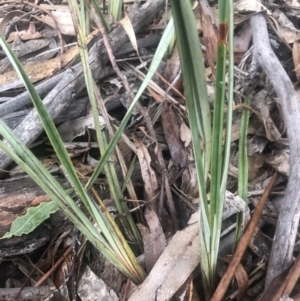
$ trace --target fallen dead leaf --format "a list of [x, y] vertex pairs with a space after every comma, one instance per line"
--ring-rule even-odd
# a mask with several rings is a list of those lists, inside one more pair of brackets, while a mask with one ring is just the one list
[[181, 140], [180, 135], [180, 128], [181, 124], [180, 120], [174, 111], [171, 105], [165, 102], [164, 108], [161, 114], [161, 118], [164, 132], [165, 136], [173, 161], [176, 166], [185, 167], [187, 164], [188, 159], [188, 155]]
[[157, 260], [162, 253], [166, 246], [167, 245], [165, 236], [162, 228], [158, 218], [155, 212], [151, 208], [147, 207], [144, 214], [148, 227], [141, 224], [137, 224], [142, 236], [144, 248], [147, 271], [149, 273], [155, 264]]
[[133, 133], [133, 140], [135, 144], [137, 154], [141, 168], [141, 172], [145, 187], [145, 190], [147, 201], [152, 201], [155, 196], [156, 190], [158, 189], [158, 185], [155, 173], [150, 164], [151, 164], [151, 158], [149, 154], [148, 150], [136, 133]]
[[183, 284], [200, 262], [199, 243], [200, 245], [199, 234], [199, 212], [197, 212], [191, 216], [188, 227], [183, 230], [176, 233], [158, 260], [148, 276], [145, 280], [136, 290], [130, 298], [129, 301], [139, 301], [143, 300], [152, 301], [166, 301], [170, 299]]

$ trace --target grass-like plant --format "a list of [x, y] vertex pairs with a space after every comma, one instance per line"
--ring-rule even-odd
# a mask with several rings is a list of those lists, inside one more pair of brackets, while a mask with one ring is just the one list
[[[95, 123], [97, 139], [100, 148], [101, 158], [97, 167], [84, 188], [80, 182], [70, 159], [51, 119], [38, 95], [27, 77], [20, 64], [2, 38], [0, 44], [7, 54], [31, 96], [35, 107], [40, 117], [46, 132], [63, 167], [64, 173], [91, 216], [102, 232], [98, 232], [67, 192], [63, 190], [51, 175], [3, 122], [0, 119], [0, 131], [7, 142], [0, 141], [0, 147], [11, 156], [64, 211], [67, 216], [90, 241], [116, 266], [126, 275], [136, 283], [143, 281], [145, 274], [123, 236], [95, 191], [90, 189], [102, 170], [105, 169], [113, 197], [121, 213], [123, 209], [120, 201], [123, 197], [122, 191], [116, 179], [113, 165], [108, 162], [139, 98], [149, 83], [165, 53], [173, 36], [175, 26], [179, 49], [184, 82], [198, 178], [200, 202], [201, 264], [203, 275], [207, 290], [207, 295], [211, 294], [215, 285], [215, 271], [219, 244], [222, 212], [226, 185], [229, 156], [232, 113], [233, 78], [233, 11], [232, 0], [219, 0], [219, 33], [216, 74], [216, 89], [213, 120], [211, 119], [205, 79], [204, 61], [200, 49], [194, 17], [190, 0], [171, 0], [174, 23], [172, 18], [169, 21], [145, 79], [142, 84], [118, 129], [107, 145], [105, 133], [101, 132], [99, 124], [98, 113], [94, 91], [95, 87], [88, 63], [88, 57], [84, 41], [87, 32], [86, 27], [83, 1], [80, 2], [80, 10], [76, 1], [71, 1], [73, 16], [76, 20], [79, 46], [86, 82], [87, 89], [91, 102], [92, 111]], [[226, 60], [228, 56], [229, 62], [229, 74], [227, 100], [227, 109], [225, 139], [223, 134], [226, 78]], [[125, 221], [138, 241], [138, 234], [130, 217]], [[94, 198], [100, 203], [101, 210], [95, 205]]]
[[[86, 15], [82, 13], [82, 9], [84, 9], [84, 1], [81, 0], [79, 4], [76, 0], [71, 0], [69, 3], [77, 34], [77, 39], [79, 47], [79, 53], [81, 58], [87, 91], [89, 96], [96, 133], [97, 141], [102, 155], [105, 151], [107, 146], [106, 139], [106, 131], [101, 129], [99, 119], [99, 111], [97, 105], [96, 95], [101, 93], [100, 92], [93, 79], [91, 70], [89, 65], [88, 52], [85, 42], [86, 34], [85, 30], [86, 26]], [[127, 205], [124, 201], [124, 197], [113, 163], [108, 161], [105, 166], [105, 173], [113, 199], [120, 215], [123, 224], [126, 229], [131, 232], [132, 236], [138, 245], [136, 246], [141, 246], [141, 239], [131, 215], [125, 215], [128, 210]], [[128, 241], [131, 237], [127, 237]], [[99, 98], [98, 101], [102, 101]]]
[[[144, 271], [138, 263], [135, 256], [118, 227], [103, 204], [101, 199], [91, 187], [103, 168], [105, 167], [111, 177], [109, 181], [112, 194], [116, 202], [124, 196], [115, 176], [113, 167], [108, 161], [118, 142], [132, 113], [134, 106], [152, 78], [167, 49], [174, 32], [174, 24], [171, 18], [165, 30], [146, 77], [118, 129], [107, 146], [106, 138], [100, 130], [98, 112], [95, 99], [93, 95], [94, 87], [88, 63], [87, 52], [83, 49], [81, 54], [88, 92], [91, 98], [91, 103], [100, 150], [102, 156], [98, 165], [86, 187], [82, 186], [62, 141], [51, 118], [21, 65], [2, 36], [0, 36], [0, 44], [18, 74], [31, 97], [32, 101], [44, 127], [46, 133], [60, 161], [64, 174], [70, 183], [76, 194], [82, 201], [97, 227], [95, 227], [78, 206], [71, 197], [69, 191], [64, 191], [52, 175], [48, 172], [34, 155], [10, 129], [9, 129], [0, 118], [0, 132], [5, 140], [0, 142], [0, 149], [4, 150], [44, 191], [63, 211], [66, 215], [90, 242], [122, 272], [135, 283], [141, 283], [146, 276]], [[84, 48], [84, 37], [87, 32], [85, 23], [81, 23], [86, 16], [82, 10], [86, 8], [82, 2], [80, 11], [76, 3], [73, 9], [76, 18], [80, 19], [78, 34], [80, 49]], [[56, 209], [52, 206], [51, 212]], [[128, 215], [129, 222], [133, 225]], [[96, 200], [100, 206], [96, 205]]]
[[[219, 12], [219, 34], [218, 38], [214, 109], [213, 120], [211, 121], [204, 68], [204, 60], [199, 47], [199, 40], [194, 17], [190, 0], [171, 0], [172, 9], [178, 43], [186, 97], [196, 165], [197, 169], [200, 201], [200, 209], [201, 265], [204, 283], [206, 287], [207, 297], [211, 294], [215, 285], [215, 273], [220, 236], [221, 222], [226, 185], [229, 156], [232, 113], [233, 77], [232, 37], [233, 33], [232, 0], [220, 0], [218, 4]], [[225, 144], [223, 147], [223, 138], [226, 74], [226, 64], [228, 48], [228, 35], [229, 37], [229, 64], [228, 99]], [[210, 172], [210, 187], [208, 200], [206, 188], [208, 172]], [[211, 132], [211, 122], [214, 129]]]
[[96, 194], [88, 193], [80, 182], [75, 170], [62, 141], [52, 120], [38, 95], [19, 62], [4, 39], [0, 36], [0, 44], [7, 55], [9, 59], [25, 86], [31, 96], [32, 101], [38, 113], [44, 128], [51, 143], [60, 161], [65, 175], [74, 189], [77, 195], [82, 201], [89, 213], [100, 230], [100, 233], [84, 214], [67, 192], [62, 189], [53, 176], [49, 173], [32, 153], [12, 131], [11, 131], [0, 118], [0, 130], [1, 134], [7, 141], [0, 141], [0, 148], [4, 150], [12, 159], [26, 171], [32, 178], [47, 194], [52, 200], [56, 202], [66, 215], [76, 226], [95, 246], [101, 252], [116, 266], [127, 276], [136, 283], [142, 282], [145, 277], [145, 273], [137, 261], [135, 256], [121, 232], [102, 203], [100, 203], [101, 211], [94, 201], [95, 198], [100, 199]]

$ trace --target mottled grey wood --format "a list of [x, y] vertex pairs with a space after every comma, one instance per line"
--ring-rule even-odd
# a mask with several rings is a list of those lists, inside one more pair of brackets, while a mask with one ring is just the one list
[[253, 35], [254, 57], [252, 70], [257, 70], [257, 64], [259, 64], [268, 77], [278, 96], [281, 106], [285, 123], [287, 128], [290, 150], [290, 175], [282, 208], [279, 215], [276, 231], [271, 254], [268, 269], [266, 283], [266, 287], [269, 285], [273, 278], [280, 274], [292, 263], [293, 251], [299, 222], [300, 212], [300, 154], [300, 101], [291, 82], [282, 65], [274, 53], [270, 45], [265, 18], [260, 13], [251, 18], [251, 26]]

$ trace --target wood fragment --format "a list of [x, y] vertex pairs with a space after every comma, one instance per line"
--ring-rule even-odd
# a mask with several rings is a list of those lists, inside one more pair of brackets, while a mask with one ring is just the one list
[[252, 30], [254, 51], [251, 69], [256, 71], [259, 65], [266, 74], [277, 94], [280, 102], [285, 123], [287, 128], [290, 150], [290, 176], [286, 191], [284, 203], [279, 215], [275, 236], [270, 258], [267, 275], [266, 284], [267, 288], [273, 278], [280, 274], [291, 264], [296, 236], [297, 234], [300, 215], [300, 159], [299, 155], [300, 151], [300, 102], [292, 83], [270, 45], [265, 18], [260, 13], [252, 17], [250, 21]]
[[[20, 296], [19, 295], [20, 300], [29, 300], [44, 299], [50, 296], [56, 289], [55, 287], [41, 286], [39, 287], [26, 287], [22, 289]], [[16, 296], [20, 289], [21, 288], [0, 288], [0, 292], [1, 300], [4, 301], [12, 301], [16, 300], [15, 296]]]

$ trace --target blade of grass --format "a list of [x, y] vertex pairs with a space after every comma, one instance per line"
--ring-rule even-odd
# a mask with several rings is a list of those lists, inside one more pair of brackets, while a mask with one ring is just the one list
[[[247, 145], [247, 138], [249, 118], [250, 114], [250, 110], [246, 108], [243, 108], [243, 112], [241, 120], [240, 130], [239, 145], [238, 170], [238, 195], [245, 201], [247, 200], [248, 188], [248, 168]], [[236, 229], [236, 245], [242, 233], [242, 227], [243, 213], [241, 212], [237, 214]], [[250, 96], [247, 96], [244, 103], [248, 106], [250, 105]]]
[[[222, 215], [226, 184], [228, 164], [230, 141], [230, 124], [226, 132], [226, 144], [225, 157], [227, 161], [224, 161], [223, 154], [223, 129], [225, 94], [225, 80], [228, 26], [229, 1], [219, 1], [219, 30], [218, 53], [216, 76], [216, 86], [213, 123], [212, 146], [207, 147], [207, 141], [211, 139], [208, 101], [203, 95], [207, 96], [205, 78], [202, 76], [202, 85], [198, 84], [201, 79], [197, 73], [200, 70], [204, 70], [204, 62], [199, 48], [195, 44], [198, 40], [194, 17], [192, 11], [190, 0], [182, 1], [177, 1], [173, 0], [171, 2], [179, 48], [181, 63], [184, 79], [185, 89], [194, 149], [198, 177], [201, 211], [200, 217], [201, 233], [201, 266], [206, 287], [208, 290], [206, 293], [207, 298], [212, 293], [215, 282], [214, 278], [215, 273]], [[206, 196], [206, 177], [211, 163], [210, 207], [208, 207]], [[203, 161], [199, 150], [200, 142], [199, 135], [204, 141]], [[231, 124], [232, 103], [230, 103], [230, 109], [228, 115], [228, 119]], [[201, 64], [200, 67], [195, 68], [196, 63]], [[232, 102], [232, 95], [229, 95], [229, 101]], [[207, 160], [211, 154], [211, 159]], [[209, 150], [208, 154], [205, 152]]]
[[109, 0], [108, 3], [108, 13], [113, 16], [114, 20], [118, 21], [120, 19], [122, 6], [122, 0]]
[[221, 221], [225, 191], [221, 191], [222, 183], [222, 174], [228, 170], [224, 170], [223, 143], [224, 111], [225, 100], [226, 72], [226, 65], [227, 43], [229, 24], [229, 14], [230, 0], [218, 1], [218, 12], [219, 30], [217, 50], [215, 93], [213, 124], [212, 145], [211, 177], [210, 195], [211, 197], [210, 204], [210, 225], [212, 229], [211, 248], [212, 249], [210, 266], [211, 276], [209, 286], [212, 293], [215, 284], [215, 275], [218, 251], [219, 239], [221, 225]]
[[[206, 180], [210, 163], [211, 141], [211, 133], [209, 104], [207, 94], [207, 89], [204, 74], [204, 60], [198, 44], [198, 37], [194, 17], [192, 10], [191, 4], [189, 0], [181, 1], [171, 1], [179, 50], [181, 65], [183, 73], [188, 112], [192, 137], [195, 160], [197, 170], [200, 201], [200, 239], [201, 261], [201, 266], [207, 286], [210, 276], [210, 255], [211, 251], [210, 247], [211, 231], [208, 220], [209, 209], [206, 194]], [[201, 147], [204, 143], [204, 154], [202, 157], [202, 151]], [[200, 136], [204, 140], [200, 141]]]
[[[229, 23], [228, 38], [229, 42], [228, 55], [229, 64], [228, 65], [228, 95], [227, 116], [225, 137], [224, 150], [224, 164], [222, 174], [222, 179], [220, 189], [220, 200], [225, 200], [226, 187], [228, 175], [228, 169], [230, 157], [231, 140], [232, 128], [232, 124], [233, 108], [234, 100], [233, 96], [234, 88], [234, 42], [233, 44], [234, 36], [234, 14], [233, 1], [229, 0]], [[218, 252], [220, 240], [221, 227], [222, 219], [222, 214], [220, 214], [218, 224], [218, 229], [216, 241], [214, 243], [215, 253], [218, 257]], [[224, 202], [225, 201], [221, 201], [220, 206], [221, 206], [220, 211], [223, 212]]]
[[139, 89], [133, 101], [128, 109], [126, 114], [123, 119], [118, 129], [115, 134], [112, 138], [105, 152], [102, 156], [95, 170], [90, 179], [86, 185], [86, 190], [90, 189], [90, 188], [97, 178], [111, 155], [129, 120], [132, 112], [138, 100], [147, 86], [149, 82], [152, 78], [166, 51], [170, 41], [174, 32], [173, 19], [170, 20], [166, 28], [159, 44], [156, 51], [155, 55], [153, 59], [146, 77]]
[[[91, 223], [84, 215], [81, 210], [69, 196], [63, 192], [58, 183], [55, 185], [56, 180], [50, 178], [45, 182], [41, 181], [40, 177], [43, 172], [49, 172], [45, 169], [40, 171], [38, 175], [23, 161], [4, 143], [0, 140], [0, 148], [4, 150], [12, 159], [28, 173], [31, 177], [51, 198], [54, 201], [60, 206], [66, 215], [74, 224], [82, 234], [86, 236], [91, 243], [123, 273], [134, 282], [139, 283], [143, 280], [145, 276], [142, 278], [129, 267], [129, 269], [124, 263], [124, 261], [119, 258], [111, 251], [111, 247], [107, 244], [107, 240], [102, 237], [95, 229]], [[71, 206], [72, 210], [69, 209]]]
[[[106, 147], [106, 137], [105, 131], [101, 131], [99, 120], [99, 111], [98, 111], [96, 95], [100, 93], [99, 91], [95, 92], [94, 89], [99, 89], [94, 82], [89, 64], [87, 48], [85, 44], [85, 37], [83, 28], [82, 28], [85, 23], [85, 21], [81, 15], [79, 15], [79, 10], [78, 6], [77, 1], [71, 0], [70, 5], [74, 14], [73, 19], [77, 21], [76, 26], [78, 44], [80, 45], [79, 50], [80, 55], [84, 72], [85, 81], [88, 94], [92, 110], [92, 114], [94, 121], [96, 132], [97, 141], [102, 155], [105, 151]], [[112, 196], [118, 210], [119, 214], [122, 215], [121, 219], [127, 231], [131, 232], [134, 238], [134, 243], [141, 243], [141, 239], [138, 231], [133, 220], [132, 219], [131, 215], [124, 215], [128, 210], [126, 203], [121, 201], [125, 200], [112, 162], [108, 162], [105, 166], [105, 172]], [[85, 1], [80, 1], [81, 3]]]
[[[128, 246], [127, 242], [123, 239], [121, 242], [118, 236], [107, 228], [107, 221], [104, 220], [98, 209], [82, 187], [75, 170], [58, 133], [50, 117], [39, 96], [36, 92], [19, 62], [14, 55], [4, 39], [0, 36], [0, 44], [5, 51], [16, 71], [19, 75], [31, 96], [34, 105], [40, 117], [46, 132], [50, 140], [63, 167], [66, 176], [78, 194], [92, 216], [98, 224], [103, 234], [110, 244], [110, 249], [117, 254], [123, 263], [122, 271], [126, 270], [126, 275], [127, 275], [136, 282], [140, 282], [145, 276], [144, 272], [137, 262], [135, 257]], [[125, 267], [124, 262], [126, 263], [127, 267]]]

